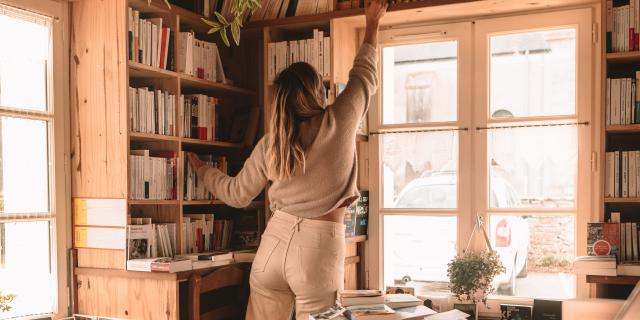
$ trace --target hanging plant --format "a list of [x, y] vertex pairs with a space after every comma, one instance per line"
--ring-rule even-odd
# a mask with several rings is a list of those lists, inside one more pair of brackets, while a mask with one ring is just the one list
[[240, 29], [243, 25], [243, 17], [248, 9], [253, 13], [259, 8], [261, 7], [260, 0], [231, 0], [232, 2], [231, 11], [232, 17], [230, 21], [217, 11], [214, 13], [215, 17], [215, 21], [204, 18], [202, 18], [203, 22], [211, 27], [207, 34], [219, 32], [222, 40], [225, 45], [229, 47], [230, 43], [227, 31], [229, 29], [235, 44], [239, 46], [240, 40]]
[[469, 252], [458, 255], [448, 264], [447, 274], [451, 283], [450, 288], [452, 293], [456, 296], [459, 301], [469, 301], [476, 303], [480, 301], [486, 305], [487, 298], [494, 290], [492, 283], [495, 276], [502, 273], [506, 270], [495, 251], [484, 251], [482, 252]]
[[0, 293], [0, 312], [5, 312], [10, 311], [12, 307], [10, 305], [11, 302], [15, 299], [16, 295], [14, 294], [3, 294], [1, 290]]

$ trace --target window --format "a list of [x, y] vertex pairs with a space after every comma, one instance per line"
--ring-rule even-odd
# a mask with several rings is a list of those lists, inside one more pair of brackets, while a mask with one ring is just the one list
[[[380, 132], [371, 139], [377, 145], [379, 197], [371, 200], [379, 203], [382, 264], [380, 275], [383, 285], [407, 285], [416, 287], [416, 293], [430, 293], [448, 290], [447, 263], [466, 246], [476, 213], [483, 216], [492, 247], [496, 250], [507, 271], [494, 279], [495, 297], [552, 298], [564, 299], [576, 297], [577, 280], [571, 269], [571, 263], [578, 252], [579, 226], [586, 226], [590, 207], [588, 183], [591, 179], [589, 160], [591, 140], [590, 131], [585, 124], [590, 120], [591, 52], [591, 15], [588, 8], [533, 16], [486, 19], [470, 23], [386, 30], [381, 35], [381, 104], [374, 111], [372, 130]], [[471, 245], [474, 250], [484, 250], [484, 241], [478, 236]]]
[[[65, 114], [62, 101], [60, 75], [53, 76], [54, 62], [62, 62], [59, 50], [62, 46], [60, 34], [61, 30], [52, 17], [0, 3], [0, 43], [11, 44], [0, 46], [0, 290], [4, 294], [14, 294], [15, 298], [10, 304], [11, 310], [2, 314], [3, 318], [55, 314], [59, 308], [59, 274], [66, 274], [64, 254], [59, 257], [59, 252], [64, 253], [64, 242], [60, 242], [58, 223], [65, 224], [64, 209], [64, 186], [57, 192], [56, 185], [65, 185], [55, 181], [57, 177], [64, 182], [62, 155], [64, 147], [62, 131], [54, 125], [54, 121], [61, 121]], [[62, 8], [60, 4], [42, 2], [33, 6], [40, 12]], [[56, 212], [62, 212], [58, 218]]]

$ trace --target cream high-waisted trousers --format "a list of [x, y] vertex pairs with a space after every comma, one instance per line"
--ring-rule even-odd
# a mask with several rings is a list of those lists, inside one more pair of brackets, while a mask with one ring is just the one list
[[295, 306], [296, 320], [309, 319], [309, 314], [321, 311], [335, 304], [337, 290], [343, 289], [345, 244], [345, 224], [326, 221], [300, 218], [278, 210], [268, 223], [252, 266], [250, 281], [251, 290], [247, 312], [247, 319], [252, 320], [290, 320]]

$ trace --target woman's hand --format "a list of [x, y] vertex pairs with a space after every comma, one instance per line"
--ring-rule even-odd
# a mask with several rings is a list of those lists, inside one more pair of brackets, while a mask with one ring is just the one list
[[384, 16], [388, 7], [388, 2], [385, 0], [371, 0], [368, 7], [365, 9], [366, 23], [364, 42], [376, 47], [378, 42], [378, 35], [379, 23], [380, 19]]
[[365, 10], [366, 22], [367, 26], [378, 26], [380, 20], [385, 14], [388, 7], [388, 2], [385, 0], [371, 0], [368, 7]]
[[199, 159], [199, 158], [196, 154], [192, 152], [188, 152], [187, 155], [188, 160], [193, 170], [197, 172], [199, 168], [205, 165], [205, 163]]

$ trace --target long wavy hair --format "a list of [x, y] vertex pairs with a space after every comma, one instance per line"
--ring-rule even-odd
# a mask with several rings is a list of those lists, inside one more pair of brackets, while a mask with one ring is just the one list
[[300, 138], [300, 123], [324, 112], [324, 88], [321, 77], [311, 65], [301, 62], [292, 64], [277, 75], [273, 85], [274, 94], [273, 105], [269, 126], [270, 137], [267, 147], [268, 169], [279, 179], [287, 179], [293, 176], [298, 172], [305, 173], [305, 150]]

